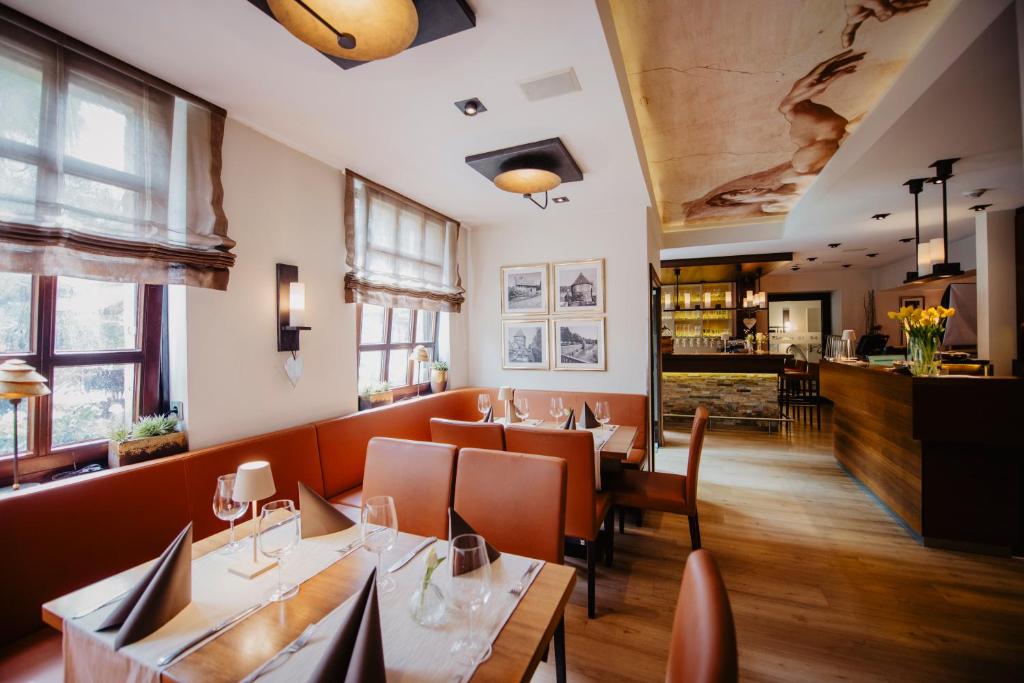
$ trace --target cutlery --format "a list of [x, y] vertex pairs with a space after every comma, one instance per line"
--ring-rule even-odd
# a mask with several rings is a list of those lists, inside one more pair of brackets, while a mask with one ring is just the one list
[[400, 569], [411, 561], [423, 550], [437, 541], [437, 537], [430, 537], [425, 539], [405, 555], [400, 558], [392, 565], [388, 568], [388, 573], [392, 573]]
[[297, 638], [284, 648], [279, 651], [262, 665], [242, 680], [241, 683], [251, 683], [259, 678], [273, 667], [280, 660], [297, 652], [303, 648], [308, 644], [315, 632], [317, 624], [311, 622]]
[[157, 661], [158, 667], [164, 667], [169, 665], [187, 650], [209, 638], [214, 636], [263, 607], [264, 603], [259, 602], [233, 615], [228, 617], [173, 651], [161, 656]]
[[363, 539], [356, 539], [345, 545], [335, 549], [337, 553], [338, 552], [346, 555], [357, 549], [363, 545]]
[[88, 608], [73, 615], [71, 619], [75, 620], [79, 619], [95, 612], [103, 608], [121, 600], [129, 593], [131, 589], [124, 591], [104, 602], [91, 608]]
[[508, 592], [516, 596], [521, 595], [525, 589], [523, 582], [535, 571], [540, 564], [540, 561], [532, 561], [522, 575], [517, 583], [511, 586]]

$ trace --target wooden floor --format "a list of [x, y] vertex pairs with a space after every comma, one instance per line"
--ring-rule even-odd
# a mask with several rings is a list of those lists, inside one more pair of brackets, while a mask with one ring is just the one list
[[[716, 430], [707, 435], [701, 469], [699, 504], [704, 549], [712, 551], [722, 570], [736, 620], [741, 678], [747, 681], [1024, 681], [1024, 561], [929, 549], [917, 544], [883, 508], [838, 467], [831, 453], [830, 424], [820, 431], [800, 429], [792, 436]], [[690, 548], [685, 518], [651, 513], [642, 529], [627, 525], [626, 536], [616, 536], [615, 568], [598, 568], [598, 618], [586, 620], [585, 572], [580, 568], [576, 590], [567, 613], [567, 656], [570, 681], [663, 681], [670, 630], [682, 569]], [[674, 433], [657, 458], [658, 470], [684, 473], [688, 433]], [[555, 680], [551, 662], [540, 667], [534, 681]]]

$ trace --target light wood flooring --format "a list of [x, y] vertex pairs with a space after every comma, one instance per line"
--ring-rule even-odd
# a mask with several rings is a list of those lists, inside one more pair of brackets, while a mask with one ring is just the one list
[[[724, 575], [736, 621], [742, 681], [1024, 681], [1024, 561], [931, 549], [919, 545], [877, 502], [840, 469], [831, 454], [831, 430], [827, 418], [821, 432], [799, 427], [792, 436], [718, 430], [707, 433], [698, 492], [703, 546], [714, 554]], [[599, 567], [597, 590], [598, 618], [586, 619], [585, 570], [579, 569], [577, 586], [567, 613], [567, 652], [569, 681], [663, 681], [669, 637], [681, 573], [690, 548], [686, 518], [650, 513], [641, 529], [627, 523], [626, 536], [616, 535], [615, 567]], [[656, 456], [659, 471], [685, 472], [687, 432], [677, 432]], [[553, 658], [539, 668], [534, 681], [554, 681]]]

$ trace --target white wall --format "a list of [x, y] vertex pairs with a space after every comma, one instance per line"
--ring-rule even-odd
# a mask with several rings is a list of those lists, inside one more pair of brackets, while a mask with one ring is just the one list
[[[646, 230], [646, 208], [641, 211], [623, 210], [621, 214], [588, 215], [583, 209], [568, 205], [570, 212], [554, 206], [515, 229], [483, 229], [474, 231], [470, 242], [472, 274], [467, 298], [470, 384], [491, 386], [510, 385], [517, 388], [607, 391], [644, 394], [647, 388], [647, 289], [649, 281]], [[607, 371], [568, 371], [502, 370], [501, 363], [500, 266], [579, 260], [596, 257], [605, 258]]]
[[978, 254], [977, 283], [978, 308], [977, 312], [978, 356], [992, 361], [996, 375], [1010, 375], [1012, 371], [1012, 361], [1016, 356], [1016, 304], [1014, 283], [1015, 279], [1015, 226], [1013, 210], [982, 212], [976, 219], [977, 250]]

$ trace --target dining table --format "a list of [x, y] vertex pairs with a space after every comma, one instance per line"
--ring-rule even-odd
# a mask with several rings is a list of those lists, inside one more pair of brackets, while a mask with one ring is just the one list
[[[377, 562], [377, 557], [364, 549], [350, 553], [302, 583], [296, 596], [283, 602], [270, 602], [230, 628], [222, 631], [160, 672], [158, 680], [175, 682], [204, 681], [239, 681], [296, 639], [309, 624], [323, 620], [360, 589]], [[474, 670], [466, 681], [529, 681], [546, 650], [556, 627], [560, 621], [576, 581], [575, 570], [563, 565], [543, 563], [523, 593], [493, 640], [491, 656]], [[45, 603], [41, 608], [44, 623], [59, 631], [65, 631], [67, 622], [129, 588], [151, 563], [147, 562]], [[192, 544], [193, 563], [209, 554], [218, 552], [228, 541], [228, 531], [224, 530]], [[394, 547], [384, 557], [385, 566], [417, 547], [424, 538], [400, 532]], [[253, 521], [235, 526], [237, 535], [251, 535]], [[493, 586], [494, 593], [507, 598], [505, 586]], [[404, 677], [399, 673], [393, 677], [401, 681]], [[406, 571], [415, 571], [411, 562]]]

